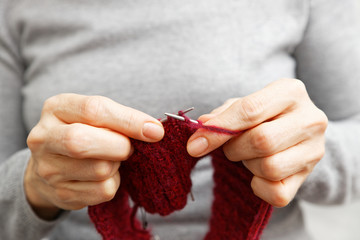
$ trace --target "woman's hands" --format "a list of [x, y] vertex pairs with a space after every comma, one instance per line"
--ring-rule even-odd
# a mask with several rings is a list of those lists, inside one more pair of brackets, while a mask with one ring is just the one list
[[84, 96], [72, 94], [61, 94], [48, 99], [44, 105], [40, 121], [30, 132], [27, 142], [32, 154], [25, 176], [25, 189], [28, 200], [39, 216], [45, 219], [53, 219], [61, 209], [73, 210], [111, 200], [114, 196], [120, 184], [120, 178], [118, 170], [121, 161], [126, 160], [131, 155], [132, 149], [129, 138], [150, 142], [160, 141], [164, 134], [164, 130], [161, 123], [147, 114], [121, 105], [107, 98], [98, 96]]
[[[73, 94], [62, 94], [46, 100], [40, 121], [31, 131], [28, 138], [28, 145], [32, 154], [25, 176], [25, 189], [28, 200], [39, 216], [45, 219], [53, 219], [61, 209], [73, 210], [111, 200], [114, 196], [120, 184], [120, 178], [118, 170], [121, 161], [126, 160], [131, 155], [132, 149], [129, 138], [150, 142], [160, 141], [165, 133], [160, 122], [146, 114], [119, 104], [105, 97], [94, 96], [90, 97]], [[207, 125], [214, 125], [233, 130], [243, 130], [243, 133], [235, 137], [199, 130], [189, 139], [188, 152], [194, 156], [202, 156], [222, 145], [227, 158], [232, 161], [241, 161], [253, 174], [252, 187], [255, 194], [271, 204], [279, 207], [287, 205], [292, 199], [303, 182], [324, 153], [324, 133], [327, 126], [327, 119], [324, 113], [312, 103], [303, 84], [298, 80], [278, 80], [260, 91], [243, 98], [231, 99], [210, 114], [204, 115], [200, 118]]]
[[308, 95], [304, 85], [300, 80], [286, 79], [277, 81], [255, 93], [243, 98], [231, 99], [210, 114], [204, 115], [199, 118], [207, 125], [214, 125], [232, 130], [243, 130], [242, 134], [235, 136], [223, 135], [200, 130], [195, 133], [188, 141], [188, 151], [190, 155], [199, 157], [204, 155], [224, 144], [223, 149], [228, 159], [232, 161], [241, 161], [254, 175], [251, 186], [255, 194], [272, 205], [278, 207], [286, 206], [294, 197], [301, 185], [319, 160], [323, 157], [325, 150], [324, 132], [327, 126], [327, 116], [313, 104]]

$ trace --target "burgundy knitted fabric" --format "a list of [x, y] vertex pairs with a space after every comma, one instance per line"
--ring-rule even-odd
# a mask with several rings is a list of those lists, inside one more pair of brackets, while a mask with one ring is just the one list
[[[102, 235], [104, 240], [117, 239], [138, 239], [142, 240], [150, 239], [150, 233], [140, 229], [140, 224], [134, 217], [137, 207], [143, 207], [147, 212], [160, 214], [164, 216], [181, 209], [186, 205], [189, 193], [192, 185], [190, 177], [191, 170], [199, 159], [188, 155], [186, 149], [187, 140], [196, 130], [200, 128], [221, 134], [239, 134], [237, 132], [212, 126], [205, 126], [200, 122], [199, 124], [191, 123], [185, 115], [186, 121], [181, 121], [170, 118], [164, 123], [165, 135], [162, 141], [155, 143], [147, 143], [135, 140], [131, 140], [135, 150], [131, 158], [121, 164], [120, 171], [122, 180], [120, 189], [114, 199], [108, 202], [89, 207], [89, 214], [98, 231]], [[212, 207], [212, 215], [210, 221], [210, 229], [205, 238], [207, 240], [230, 239], [258, 240], [271, 214], [271, 206], [254, 195], [250, 186], [252, 175], [241, 163], [229, 162], [220, 149], [212, 152], [214, 170], [214, 201]], [[134, 209], [130, 208], [128, 201], [128, 193], [135, 204]]]
[[133, 212], [131, 207], [129, 205], [129, 201], [128, 194], [125, 189], [122, 183], [115, 197], [111, 201], [102, 203], [98, 205], [94, 206], [90, 206], [88, 209], [88, 213], [91, 219], [94, 223], [97, 230], [102, 236], [104, 240], [150, 240], [151, 236], [149, 232], [145, 231], [137, 230], [141, 229], [139, 221], [138, 221], [132, 217]]
[[232, 162], [227, 160], [222, 150], [218, 149], [212, 153], [212, 161], [214, 168], [214, 180], [215, 184], [214, 191], [214, 199], [212, 207], [212, 215], [210, 221], [210, 230], [204, 240], [235, 239], [241, 239], [252, 240], [259, 239], [261, 234], [269, 219], [273, 208], [267, 203], [254, 195], [250, 186], [251, 180], [253, 175], [245, 168], [241, 162]]
[[132, 140], [135, 150], [136, 150], [129, 160], [122, 163], [120, 170], [122, 181], [130, 195], [133, 201], [150, 213], [158, 213], [164, 217], [176, 210], [180, 210], [186, 205], [188, 196], [192, 186], [190, 174], [198, 159], [186, 154], [186, 141], [192, 134], [196, 130], [195, 125], [169, 118], [164, 125], [166, 133], [162, 141], [155, 143], [149, 143]]

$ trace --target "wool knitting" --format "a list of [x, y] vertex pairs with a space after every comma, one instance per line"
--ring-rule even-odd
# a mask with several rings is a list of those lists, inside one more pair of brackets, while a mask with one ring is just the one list
[[[163, 216], [168, 215], [177, 210], [181, 210], [186, 204], [192, 185], [190, 175], [191, 171], [199, 159], [190, 156], [186, 149], [187, 140], [197, 129], [202, 129], [220, 134], [238, 134], [238, 132], [211, 126], [193, 123], [180, 111], [179, 115], [185, 116], [185, 121], [180, 121], [169, 117], [163, 124], [165, 131], [165, 137], [158, 143], [148, 143], [136, 140], [131, 140], [134, 147], [134, 153], [128, 160], [123, 162], [119, 170], [122, 178], [121, 186], [113, 200], [88, 208], [89, 215], [104, 240], [151, 240], [150, 230], [141, 230], [139, 221], [134, 216], [138, 207], [143, 207], [148, 213], [157, 213]], [[212, 213], [210, 221], [210, 228], [204, 240], [234, 239], [255, 240], [259, 239], [273, 209], [270, 205], [254, 195], [250, 186], [252, 176], [251, 172], [246, 169], [241, 162], [228, 161], [220, 148], [211, 153], [214, 170], [214, 200], [212, 206]], [[132, 210], [129, 205], [128, 194], [135, 204]]]

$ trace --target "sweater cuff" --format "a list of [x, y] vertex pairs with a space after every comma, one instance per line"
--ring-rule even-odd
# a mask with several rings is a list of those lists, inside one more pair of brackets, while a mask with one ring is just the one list
[[326, 133], [326, 151], [324, 157], [315, 167], [312, 173], [308, 177], [297, 193], [297, 198], [317, 204], [333, 205], [348, 202], [351, 196], [352, 178], [352, 172], [356, 172], [356, 169], [352, 169], [352, 162], [353, 156], [350, 155], [357, 151], [355, 146], [351, 148], [344, 140], [346, 140], [348, 129], [342, 128], [341, 124], [337, 124], [333, 122], [329, 122], [329, 126]]
[[38, 217], [28, 202], [26, 198], [24, 186], [24, 176], [31, 154], [29, 149], [25, 149], [20, 151], [14, 155], [3, 164], [0, 167], [1, 176], [4, 176], [2, 186], [0, 186], [0, 204], [3, 214], [0, 218], [3, 220], [0, 221], [4, 232], [0, 233], [0, 237], [6, 239], [40, 239], [44, 237], [63, 219], [67, 216], [69, 211], [65, 211], [59, 215], [57, 219], [50, 221], [44, 220]]

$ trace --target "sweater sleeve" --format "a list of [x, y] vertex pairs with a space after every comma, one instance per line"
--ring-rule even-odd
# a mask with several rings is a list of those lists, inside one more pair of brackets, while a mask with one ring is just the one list
[[26, 132], [23, 124], [22, 113], [22, 99], [21, 94], [23, 69], [16, 39], [9, 31], [6, 24], [9, 20], [9, 7], [6, 1], [0, 1], [0, 174], [1, 178], [0, 187], [0, 239], [14, 240], [17, 239], [40, 239], [47, 234], [60, 219], [52, 222], [44, 221], [37, 217], [28, 203], [25, 196], [23, 187], [24, 173], [31, 152], [26, 148]]
[[360, 17], [359, 4], [357, 0], [312, 0], [309, 7], [309, 22], [302, 42], [296, 50], [295, 55], [298, 64], [297, 69], [298, 78], [306, 84], [309, 94], [314, 103], [325, 112], [329, 119], [329, 124], [326, 134], [326, 152], [324, 157], [318, 164], [298, 192], [297, 197], [314, 203], [325, 204], [337, 204], [351, 201], [360, 198], [360, 97]]

